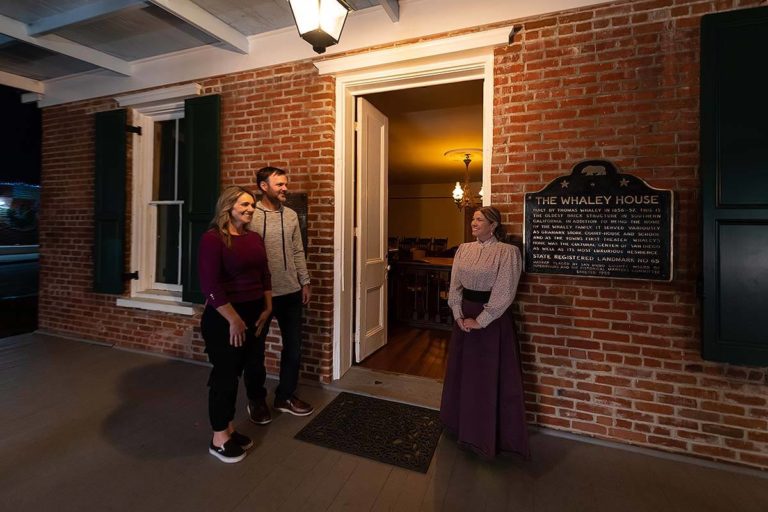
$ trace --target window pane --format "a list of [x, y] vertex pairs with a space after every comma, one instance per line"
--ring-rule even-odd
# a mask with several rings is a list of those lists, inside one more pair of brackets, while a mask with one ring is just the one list
[[157, 205], [157, 226], [155, 283], [179, 284], [179, 253], [180, 249], [179, 226], [180, 205]]
[[177, 144], [177, 120], [169, 120], [155, 123], [154, 157], [153, 190], [153, 200], [157, 201], [164, 200], [176, 200], [176, 166]]

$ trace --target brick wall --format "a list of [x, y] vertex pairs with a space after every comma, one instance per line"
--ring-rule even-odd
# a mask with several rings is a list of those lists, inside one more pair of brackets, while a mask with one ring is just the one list
[[[305, 62], [200, 81], [205, 94], [222, 94], [222, 186], [233, 184], [253, 186], [255, 171], [268, 164], [288, 169], [291, 191], [308, 192], [309, 212], [309, 235], [308, 265], [313, 281], [313, 301], [306, 312], [302, 377], [329, 382], [331, 373], [333, 208], [334, 82], [332, 78], [320, 78], [311, 62]], [[113, 343], [120, 347], [161, 353], [177, 357], [206, 360], [199, 331], [199, 313], [192, 317], [115, 306], [115, 296], [92, 293], [93, 193], [93, 113], [115, 108], [113, 100], [98, 100], [48, 108], [43, 111], [43, 174], [42, 179], [40, 329]], [[274, 374], [278, 369], [279, 339], [274, 332], [268, 339], [268, 368]], [[130, 259], [130, 163], [126, 187], [128, 211], [126, 261]]]
[[739, 367], [702, 361], [700, 354], [700, 303], [696, 293], [696, 279], [700, 272], [699, 95], [699, 21], [702, 14], [739, 7], [739, 2], [657, 1], [623, 2], [522, 21], [523, 29], [513, 44], [496, 52], [494, 125], [493, 202], [500, 205], [513, 229], [521, 234], [524, 192], [539, 190], [556, 176], [567, 174], [577, 161], [588, 158], [608, 159], [655, 187], [673, 189], [676, 195], [674, 280], [670, 283], [613, 279], [526, 276], [521, 284], [517, 302], [530, 421], [543, 426], [765, 468], [768, 463], [768, 369]]
[[[584, 158], [607, 158], [657, 187], [676, 191], [674, 280], [670, 283], [565, 277], [524, 276], [517, 302], [530, 422], [547, 427], [768, 469], [768, 370], [711, 363], [700, 360], [700, 311], [694, 283], [699, 272], [698, 79], [699, 21], [704, 13], [756, 5], [761, 2], [662, 0], [645, 2], [622, 2], [511, 22], [524, 26], [513, 45], [496, 50], [495, 68], [493, 198], [514, 231], [521, 232], [523, 192], [537, 190]], [[304, 377], [327, 382], [331, 376], [334, 95], [332, 78], [319, 77], [309, 61], [203, 80], [205, 92], [223, 94], [222, 184], [252, 185], [254, 170], [269, 164], [288, 168], [292, 190], [309, 192], [309, 263], [316, 295], [305, 322]], [[46, 330], [112, 342], [120, 346], [203, 360], [197, 318], [115, 307], [115, 297], [91, 293], [91, 269], [93, 171], [92, 112], [114, 107], [109, 100], [45, 108], [42, 181], [40, 326]], [[274, 373], [278, 347], [274, 333], [270, 340], [270, 370]]]

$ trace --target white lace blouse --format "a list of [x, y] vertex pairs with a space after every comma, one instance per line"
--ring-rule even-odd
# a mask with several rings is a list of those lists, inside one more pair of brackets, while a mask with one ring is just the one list
[[455, 319], [464, 316], [461, 307], [463, 290], [491, 291], [490, 299], [483, 307], [483, 311], [476, 317], [476, 321], [484, 328], [502, 315], [513, 302], [522, 270], [522, 261], [519, 249], [515, 246], [499, 242], [494, 236], [483, 242], [478, 241], [461, 244], [456, 253], [453, 263], [448, 301]]

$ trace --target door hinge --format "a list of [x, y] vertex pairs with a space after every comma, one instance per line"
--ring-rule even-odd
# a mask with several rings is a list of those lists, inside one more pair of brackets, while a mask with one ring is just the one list
[[126, 125], [126, 130], [127, 132], [137, 134], [141, 136], [142, 134], [142, 128], [139, 126]]
[[123, 275], [123, 279], [126, 280], [137, 280], [139, 279], [139, 275], [138, 271], [133, 271], [135, 272], [125, 273]]
[[354, 131], [356, 131], [356, 132], [360, 130], [360, 123], [356, 121], [354, 123]]

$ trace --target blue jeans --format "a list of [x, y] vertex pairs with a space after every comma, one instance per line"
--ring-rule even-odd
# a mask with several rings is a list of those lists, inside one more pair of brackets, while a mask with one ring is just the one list
[[[302, 291], [297, 292], [273, 298], [273, 306], [272, 315], [267, 321], [266, 325], [258, 339], [257, 345], [263, 351], [265, 346], [265, 341], [272, 318], [277, 318], [282, 340], [282, 347], [280, 365], [279, 384], [275, 392], [275, 399], [280, 400], [286, 400], [292, 397], [296, 390], [298, 383], [301, 352], [301, 334], [303, 310], [302, 297]], [[251, 401], [260, 402], [266, 398], [266, 370], [263, 363], [263, 352], [260, 365], [246, 365], [244, 373], [244, 381], [248, 397]]]

